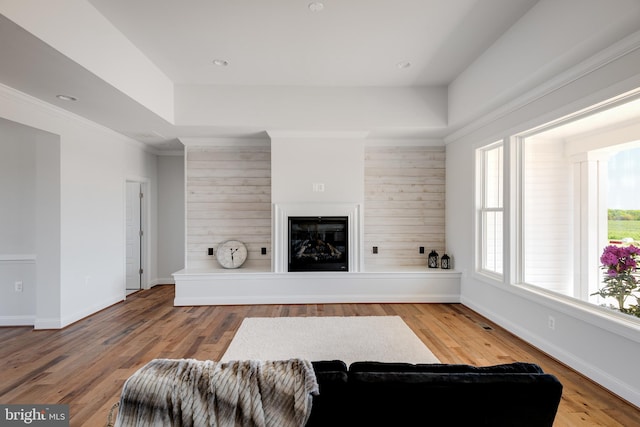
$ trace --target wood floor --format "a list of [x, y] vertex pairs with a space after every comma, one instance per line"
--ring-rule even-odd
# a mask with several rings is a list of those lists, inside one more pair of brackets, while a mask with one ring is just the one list
[[5, 404], [70, 404], [71, 426], [104, 426], [111, 406], [118, 400], [124, 381], [137, 369], [154, 358], [192, 358], [217, 360], [224, 352], [244, 317], [310, 316], [400, 315], [442, 362], [486, 365], [522, 361], [538, 363], [544, 370], [557, 376], [565, 387], [555, 426], [640, 426], [640, 410], [615, 396], [460, 304], [342, 304], [176, 307], [172, 305], [175, 290], [170, 284], [132, 294], [124, 301], [61, 330], [36, 331], [29, 327], [0, 327], [0, 403]]

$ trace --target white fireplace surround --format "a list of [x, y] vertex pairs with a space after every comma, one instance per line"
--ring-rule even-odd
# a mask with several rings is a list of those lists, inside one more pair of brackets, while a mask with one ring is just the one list
[[349, 272], [363, 272], [364, 259], [363, 246], [363, 214], [362, 203], [324, 203], [274, 203], [272, 215], [272, 239], [273, 243], [272, 262], [272, 270], [277, 273], [283, 273], [288, 271], [288, 252], [289, 248], [288, 235], [288, 218], [296, 216], [317, 217], [342, 216], [348, 218], [348, 258]]

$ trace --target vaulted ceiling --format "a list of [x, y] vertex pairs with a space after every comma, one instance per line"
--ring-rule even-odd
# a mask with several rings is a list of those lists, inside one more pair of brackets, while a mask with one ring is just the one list
[[[48, 3], [40, 0], [0, 0], [0, 83], [113, 129], [162, 151], [180, 148], [179, 138], [257, 137], [270, 130], [325, 131], [367, 131], [378, 137], [403, 138], [441, 138], [464, 122], [452, 123], [449, 110], [450, 86], [527, 16], [541, 21], [546, 0], [275, 0], [269, 1], [229, 0], [62, 0]], [[631, 23], [639, 12], [638, 7], [614, 14], [620, 17], [620, 30], [595, 31], [587, 49], [580, 51], [583, 57], [639, 27]], [[549, 44], [554, 40], [540, 40], [540, 33], [530, 35], [537, 44]], [[593, 21], [575, 18], [577, 29]], [[57, 95], [69, 95], [77, 101], [58, 100]], [[595, 7], [589, 17], [603, 14]], [[634, 0], [614, 0], [618, 3], [632, 4]], [[550, 28], [558, 29], [559, 23], [550, 22]]]

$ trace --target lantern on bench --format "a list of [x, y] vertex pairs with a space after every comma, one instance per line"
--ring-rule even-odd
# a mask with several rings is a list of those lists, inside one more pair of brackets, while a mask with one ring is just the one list
[[441, 268], [444, 269], [450, 269], [451, 267], [451, 260], [449, 256], [446, 253], [442, 255], [441, 262]]
[[429, 253], [428, 258], [428, 267], [431, 268], [437, 268], [438, 266], [438, 253], [434, 250], [433, 250]]

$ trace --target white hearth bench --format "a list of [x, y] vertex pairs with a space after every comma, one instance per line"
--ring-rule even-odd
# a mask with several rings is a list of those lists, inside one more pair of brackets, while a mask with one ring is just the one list
[[271, 272], [242, 268], [235, 270], [226, 270], [221, 268], [197, 269], [184, 269], [173, 274], [175, 281], [175, 295], [174, 306], [209, 305], [337, 303], [374, 303], [378, 302], [399, 303], [460, 303], [460, 272], [453, 270], [430, 269], [425, 266], [402, 269], [366, 269], [356, 272]]

